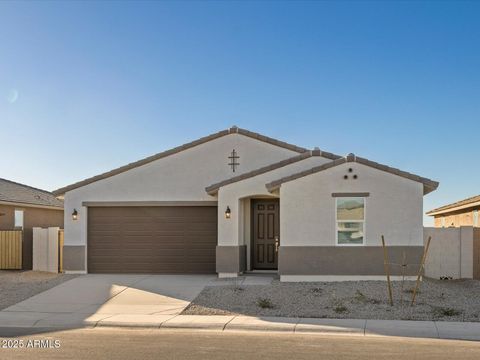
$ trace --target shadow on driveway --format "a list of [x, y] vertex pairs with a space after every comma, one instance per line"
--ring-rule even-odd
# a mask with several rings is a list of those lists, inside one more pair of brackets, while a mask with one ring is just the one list
[[72, 328], [90, 326], [94, 326], [101, 320], [114, 322], [120, 319], [128, 325], [129, 320], [132, 325], [148, 322], [152, 325], [161, 323], [179, 314], [200, 292], [208, 283], [215, 279], [215, 275], [96, 275], [90, 274], [75, 278], [53, 288], [7, 308], [0, 312], [0, 328], [9, 327], [30, 328], [30, 331], [42, 332], [42, 328]]

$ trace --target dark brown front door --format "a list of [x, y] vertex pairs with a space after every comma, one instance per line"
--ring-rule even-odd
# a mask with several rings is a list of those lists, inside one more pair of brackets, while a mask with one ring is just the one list
[[278, 199], [274, 199], [270, 200], [252, 200], [253, 214], [253, 253], [253, 269], [278, 269], [278, 257], [277, 248], [279, 244], [279, 203]]

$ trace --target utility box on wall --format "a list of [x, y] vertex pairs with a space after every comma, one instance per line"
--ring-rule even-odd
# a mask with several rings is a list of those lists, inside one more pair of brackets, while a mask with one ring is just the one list
[[33, 271], [41, 271], [54, 273], [58, 273], [59, 269], [59, 235], [60, 227], [55, 227], [45, 228], [33, 227]]

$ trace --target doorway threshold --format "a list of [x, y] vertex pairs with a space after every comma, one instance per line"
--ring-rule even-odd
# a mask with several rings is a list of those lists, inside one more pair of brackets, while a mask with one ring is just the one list
[[278, 270], [250, 270], [244, 272], [244, 275], [278, 275]]

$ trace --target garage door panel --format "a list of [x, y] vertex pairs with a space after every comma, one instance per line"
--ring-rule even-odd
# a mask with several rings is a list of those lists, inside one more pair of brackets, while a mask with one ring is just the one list
[[[165, 256], [143, 255], [138, 256], [133, 254], [121, 258], [130, 266], [136, 264], [140, 264], [150, 267], [152, 264], [159, 267], [163, 265], [163, 266], [171, 264], [176, 264], [180, 261], [183, 260], [183, 256], [171, 256], [173, 255]], [[108, 261], [115, 264], [115, 259], [112, 260]], [[161, 261], [161, 263], [158, 262]]]
[[203, 270], [203, 273], [206, 273], [211, 266], [211, 263], [209, 263], [191, 262], [189, 267], [186, 268], [186, 271], [191, 272], [189, 271], [193, 272], [195, 271], [200, 272], [200, 270]]
[[207, 261], [213, 261], [215, 260], [215, 256], [212, 256], [211, 251], [208, 249], [195, 249], [190, 251], [189, 251], [186, 256], [191, 259], [197, 258], [198, 259]]
[[188, 224], [183, 230], [186, 234], [193, 233], [193, 234], [204, 233], [209, 235], [213, 233], [216, 234], [217, 230], [216, 224], [214, 225], [210, 225], [200, 224], [197, 226], [190, 224]]
[[123, 255], [123, 260], [126, 261], [129, 259], [131, 260], [137, 257], [139, 258], [152, 257], [156, 258], [159, 261], [167, 261], [171, 258], [172, 259], [180, 259], [184, 257], [184, 250], [180, 249], [175, 250], [169, 249], [161, 251], [155, 250], [157, 251], [152, 251], [148, 249], [134, 249], [136, 250], [131, 250], [126, 254]]
[[215, 248], [217, 244], [217, 207], [186, 207], [97, 207], [89, 208], [88, 215], [88, 271], [94, 273], [171, 273], [177, 274], [186, 273], [215, 273]]
[[204, 258], [205, 257], [188, 257], [187, 260], [189, 265], [200, 266], [200, 265], [205, 266], [210, 266], [213, 262], [214, 264], [214, 259], [209, 261]]
[[184, 237], [185, 241], [189, 242], [191, 246], [192, 247], [205, 245], [210, 247], [211, 243], [211, 238], [215, 235], [199, 235], [195, 237], [191, 235], [190, 236], [186, 236]]

